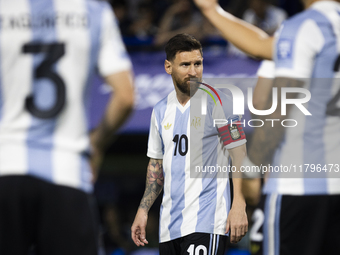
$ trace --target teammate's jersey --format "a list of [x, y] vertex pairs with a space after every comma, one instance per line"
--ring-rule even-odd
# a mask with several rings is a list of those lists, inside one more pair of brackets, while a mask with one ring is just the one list
[[91, 179], [91, 173], [86, 155], [89, 149], [88, 128], [89, 109], [90, 104], [89, 97], [91, 78], [96, 70], [104, 77], [117, 72], [130, 69], [131, 64], [121, 40], [120, 35], [111, 7], [105, 2], [78, 0], [0, 0], [0, 175], [32, 175], [53, 183], [70, 186], [87, 191], [92, 190]]
[[165, 242], [196, 232], [209, 233], [225, 235], [226, 221], [230, 206], [230, 191], [227, 168], [223, 173], [221, 169], [228, 166], [228, 154], [227, 150], [241, 145], [246, 142], [244, 132], [240, 126], [232, 128], [227, 124], [213, 126], [213, 119], [222, 119], [237, 122], [241, 116], [232, 116], [231, 101], [226, 101], [226, 96], [219, 91], [223, 104], [223, 109], [219, 103], [215, 105], [214, 101], [203, 90], [198, 90], [195, 95], [195, 100], [203, 97], [206, 102], [206, 115], [202, 115], [200, 107], [193, 108], [193, 97], [184, 107], [178, 102], [175, 91], [172, 92], [155, 106], [152, 114], [151, 121], [147, 156], [156, 159], [163, 159], [164, 187], [164, 193], [160, 213], [160, 242]]
[[[277, 38], [275, 55], [276, 77], [310, 78], [304, 85], [311, 93], [311, 100], [303, 106], [313, 115], [307, 117], [295, 106], [291, 108], [291, 112], [287, 119], [295, 119], [298, 123], [297, 127], [287, 129], [282, 143], [274, 157], [274, 165], [295, 166], [299, 171], [302, 166], [302, 172], [298, 178], [293, 179], [269, 178], [264, 190], [265, 193], [276, 192], [283, 194], [293, 194], [297, 195], [312, 194], [340, 194], [340, 178], [324, 178], [333, 176], [337, 170], [339, 177], [340, 151], [340, 85], [338, 81], [340, 64], [340, 4], [334, 1], [320, 1], [315, 3], [307, 10], [285, 22]], [[312, 168], [317, 169], [311, 172]]]

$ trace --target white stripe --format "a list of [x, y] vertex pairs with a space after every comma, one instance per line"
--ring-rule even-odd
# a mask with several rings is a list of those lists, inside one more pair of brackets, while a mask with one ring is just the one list
[[[27, 111], [23, 111], [26, 96], [30, 93], [31, 84], [30, 82], [32, 79], [30, 70], [32, 65], [33, 55], [22, 53], [22, 46], [31, 41], [32, 35], [31, 30], [25, 29], [1, 29], [0, 45], [1, 49], [0, 53], [1, 57], [1, 81], [2, 85], [1, 89], [3, 98], [12, 98], [12, 100], [3, 100], [2, 116], [0, 128], [0, 174], [22, 174], [27, 172], [27, 152], [26, 145], [27, 129], [30, 124], [30, 116]], [[8, 17], [13, 15], [13, 13], [30, 13], [30, 7], [28, 1], [0, 1], [0, 14]]]
[[271, 195], [270, 200], [270, 204], [268, 218], [268, 255], [275, 255], [275, 221], [276, 207], [276, 203], [278, 195], [275, 193]]
[[212, 251], [211, 255], [214, 255], [215, 254], [215, 250], [216, 238], [216, 234], [213, 234], [213, 238]]
[[[204, 130], [205, 116], [201, 116], [201, 125], [196, 127], [191, 125], [193, 120], [196, 116], [200, 116], [201, 109], [191, 107], [188, 122], [187, 128], [187, 132], [189, 139], [189, 149], [186, 155], [185, 176], [185, 207], [182, 214], [184, 223], [181, 228], [182, 236], [192, 233], [196, 231], [197, 219], [197, 215], [199, 208], [199, 196], [202, 190], [202, 183], [200, 173], [196, 173], [194, 167], [202, 165], [202, 139], [194, 139], [197, 137], [202, 137]], [[199, 157], [191, 158], [192, 155], [196, 155]], [[189, 168], [192, 166], [192, 169]]]
[[[89, 61], [90, 37], [88, 29], [74, 29], [63, 26], [56, 26], [56, 31], [57, 41], [65, 43], [65, 54], [58, 62], [57, 68], [67, 87], [66, 90], [67, 95], [65, 107], [63, 111], [59, 116], [57, 122], [53, 139], [54, 144], [53, 157], [53, 177], [56, 183], [66, 184], [75, 187], [79, 187], [81, 178], [81, 167], [80, 156], [73, 152], [80, 152], [85, 150], [89, 145], [89, 141], [86, 128], [86, 118], [83, 99], [83, 92], [86, 82]], [[86, 13], [85, 2], [81, 1], [71, 1], [67, 2], [54, 0], [56, 13], [68, 13], [71, 7], [78, 14]], [[84, 49], [88, 51], [88, 55], [83, 53]], [[67, 153], [64, 152], [65, 148], [70, 149]], [[75, 64], [75, 59], [78, 62]]]
[[[170, 232], [168, 228], [171, 220], [171, 216], [170, 212], [172, 204], [171, 193], [171, 165], [173, 149], [174, 145], [173, 138], [173, 129], [175, 125], [176, 107], [174, 103], [174, 97], [175, 93], [171, 93], [168, 97], [167, 103], [167, 107], [164, 116], [164, 118], [159, 128], [162, 129], [162, 136], [165, 147], [169, 147], [164, 149], [163, 166], [165, 172], [164, 185], [164, 194], [162, 203], [163, 207], [162, 216], [160, 220], [160, 242], [165, 242], [170, 240]], [[170, 129], [166, 130], [164, 128], [168, 123], [171, 124]]]
[[[225, 231], [228, 214], [227, 208], [230, 208], [230, 201], [226, 201], [225, 197], [223, 195], [225, 189], [229, 189], [229, 179], [228, 172], [222, 172], [217, 173], [216, 183], [217, 181], [216, 199], [217, 197], [216, 204], [215, 216], [214, 229], [214, 233], [217, 234], [224, 235]], [[228, 151], [224, 147], [223, 142], [221, 139], [216, 149], [217, 155], [217, 164], [220, 166], [228, 166], [229, 162], [228, 161]]]

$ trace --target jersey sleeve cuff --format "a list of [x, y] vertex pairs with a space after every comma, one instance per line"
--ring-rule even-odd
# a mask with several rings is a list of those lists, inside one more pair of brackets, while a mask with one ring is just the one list
[[163, 159], [163, 155], [162, 153], [158, 153], [149, 151], [148, 150], [147, 155], [149, 158], [158, 159]]
[[232, 149], [240, 146], [246, 143], [248, 141], [245, 139], [240, 140], [235, 142], [233, 142], [225, 146], [226, 149]]
[[122, 61], [121, 59], [119, 66], [113, 66], [105, 68], [102, 68], [100, 71], [101, 76], [103, 77], [107, 77], [113, 74], [125, 71], [128, 71], [132, 69], [132, 65], [130, 61], [128, 60]]

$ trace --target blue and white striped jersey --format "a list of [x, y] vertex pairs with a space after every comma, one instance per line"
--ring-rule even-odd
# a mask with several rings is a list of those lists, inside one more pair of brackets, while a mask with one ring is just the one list
[[[340, 178], [326, 178], [334, 175], [334, 171], [340, 166], [340, 99], [340, 85], [339, 81], [340, 73], [340, 4], [335, 1], [318, 1], [305, 11], [295, 16], [284, 23], [277, 37], [275, 55], [276, 77], [309, 78], [304, 86], [311, 92], [311, 99], [305, 106], [312, 116], [305, 116], [297, 107], [293, 107], [289, 117], [298, 121], [298, 126], [286, 130], [285, 137], [274, 157], [274, 165], [291, 165], [307, 167], [306, 163], [314, 168], [318, 165], [325, 170], [312, 173], [304, 168], [299, 178], [269, 178], [264, 188], [265, 193], [276, 192], [282, 194], [304, 195], [315, 194], [340, 194]], [[330, 170], [333, 164], [332, 173]]]
[[0, 175], [32, 175], [53, 183], [74, 187], [87, 191], [92, 190], [90, 166], [86, 155], [89, 149], [88, 124], [88, 118], [90, 102], [89, 95], [92, 76], [96, 70], [104, 77], [117, 72], [130, 69], [131, 64], [124, 47], [113, 13], [108, 3], [102, 2], [79, 0], [0, 0]]
[[[163, 159], [164, 193], [160, 213], [160, 227], [159, 238], [160, 242], [165, 242], [196, 232], [225, 235], [226, 222], [230, 207], [230, 189], [228, 177], [228, 172], [217, 172], [218, 167], [228, 166], [228, 154], [227, 150], [242, 145], [246, 142], [244, 133], [240, 125], [237, 130], [224, 131], [229, 125], [213, 126], [213, 119], [224, 119], [229, 121], [233, 119], [234, 123], [240, 120], [240, 116], [232, 116], [232, 101], [226, 102], [226, 96], [219, 91], [223, 104], [223, 108], [211, 99], [205, 91], [198, 90], [194, 96], [199, 100], [203, 97], [207, 100], [206, 109], [206, 115], [202, 115], [200, 107], [193, 107], [193, 97], [184, 107], [179, 103], [175, 91], [172, 92], [155, 106], [152, 113], [147, 156], [156, 159]], [[216, 171], [205, 172], [209, 166], [215, 167]], [[234, 131], [238, 135], [230, 134]]]

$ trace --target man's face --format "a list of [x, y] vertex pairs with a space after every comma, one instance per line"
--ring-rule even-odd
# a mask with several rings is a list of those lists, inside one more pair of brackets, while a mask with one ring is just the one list
[[183, 52], [177, 53], [174, 60], [170, 61], [166, 60], [165, 63], [165, 69], [167, 73], [171, 75], [173, 80], [174, 84], [181, 92], [190, 96], [190, 80], [195, 80], [200, 81], [202, 80], [203, 66], [203, 59], [201, 54], [199, 50], [195, 50], [188, 52]]

